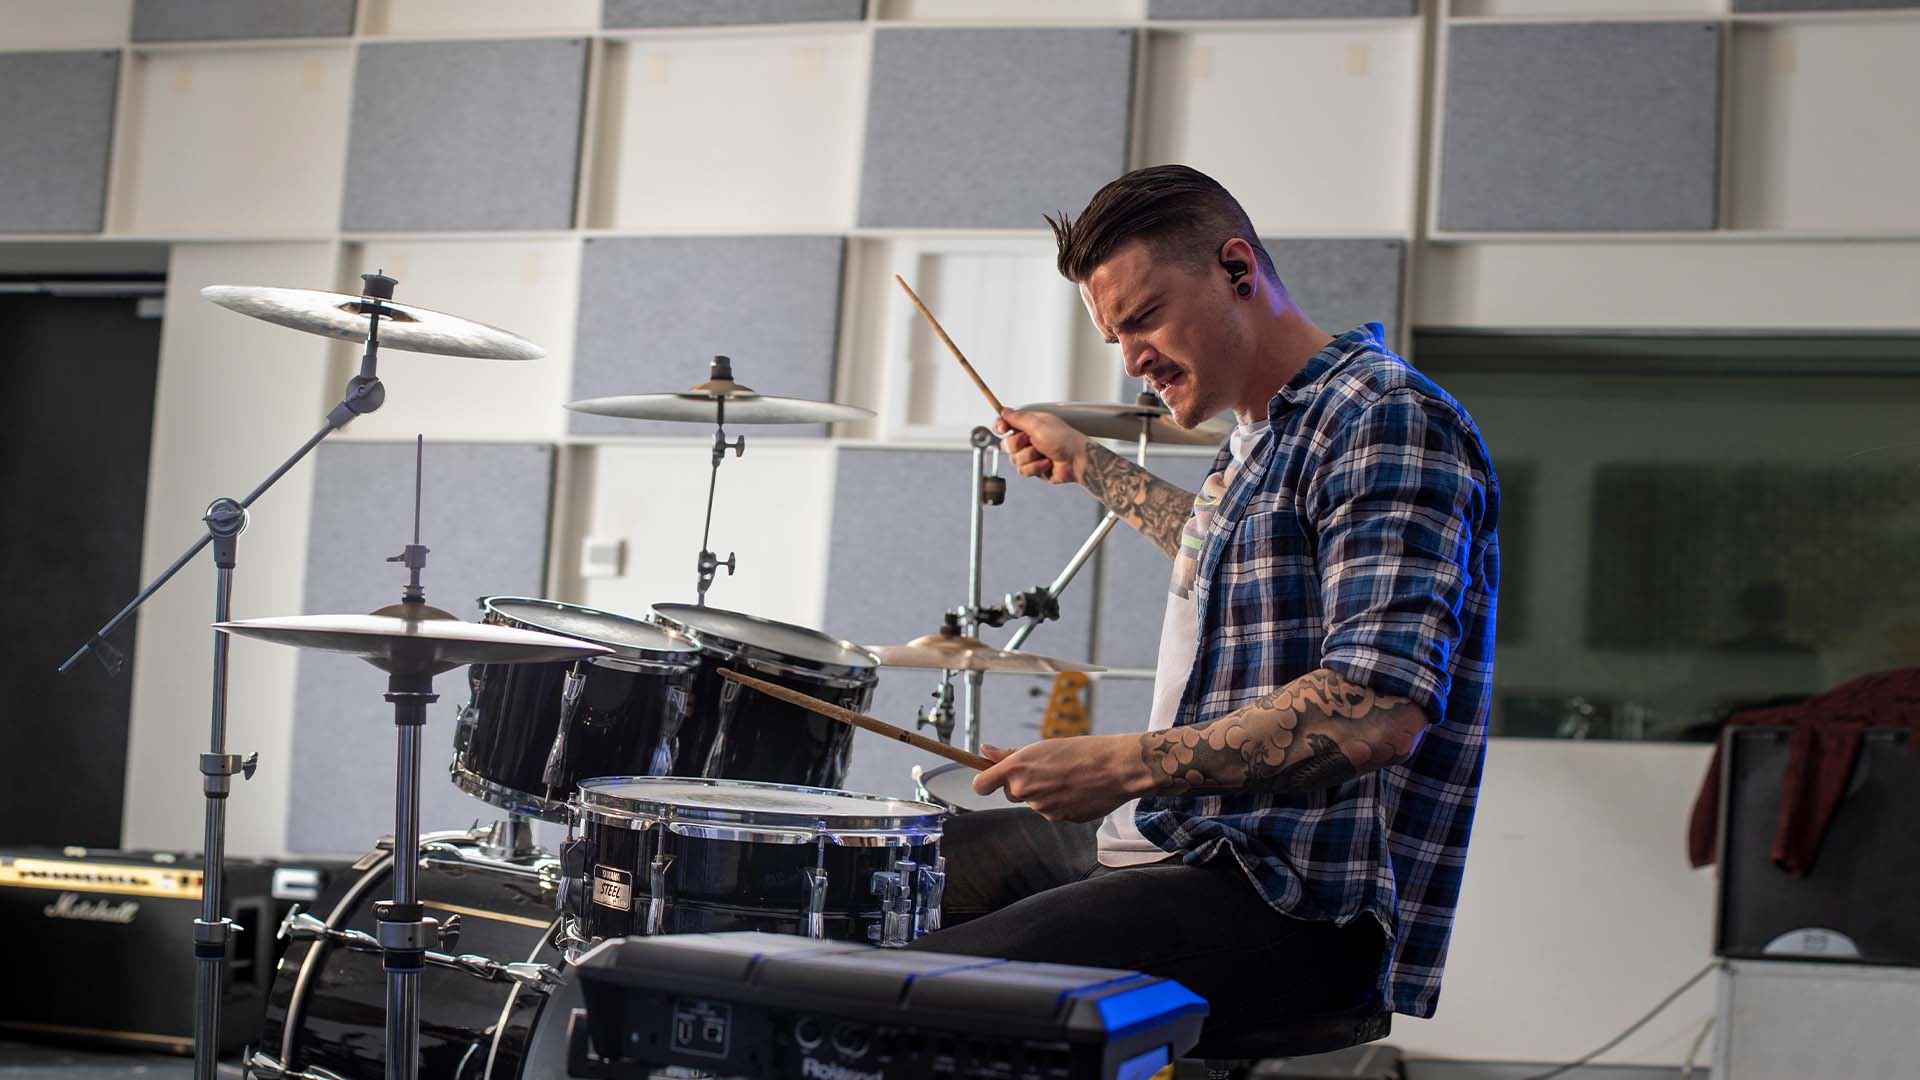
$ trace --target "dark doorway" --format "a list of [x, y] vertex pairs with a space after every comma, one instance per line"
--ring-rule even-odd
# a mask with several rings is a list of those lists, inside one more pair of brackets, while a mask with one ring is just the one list
[[0, 358], [7, 388], [0, 398], [0, 568], [10, 628], [0, 658], [0, 844], [117, 846], [120, 841], [131, 690], [132, 620], [111, 637], [130, 661], [114, 678], [90, 657], [63, 676], [56, 667], [138, 590], [161, 321], [140, 316], [137, 299], [124, 295], [90, 295], [84, 287], [47, 293], [0, 292]]

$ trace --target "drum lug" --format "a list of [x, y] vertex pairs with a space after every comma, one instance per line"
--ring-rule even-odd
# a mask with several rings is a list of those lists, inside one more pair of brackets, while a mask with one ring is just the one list
[[816, 940], [825, 938], [824, 918], [829, 880], [827, 870], [817, 867], [804, 867], [802, 871], [807, 892], [803, 909], [805, 936]]
[[562, 689], [560, 714], [555, 738], [544, 765], [542, 781], [550, 790], [563, 784], [565, 777], [565, 759], [568, 735], [587, 678], [577, 662], [567, 673]]
[[673, 854], [662, 851], [654, 856], [651, 862], [649, 877], [649, 898], [646, 933], [650, 935], [663, 934], [664, 910], [666, 899], [666, 876], [674, 858]]
[[946, 876], [944, 858], [939, 858], [934, 866], [919, 868], [914, 901], [914, 937], [940, 930], [941, 925], [941, 910]]
[[900, 860], [891, 870], [874, 872], [871, 881], [872, 892], [881, 898], [882, 918], [875, 943], [884, 948], [903, 948], [912, 940], [915, 917], [914, 895], [918, 866], [910, 860]]

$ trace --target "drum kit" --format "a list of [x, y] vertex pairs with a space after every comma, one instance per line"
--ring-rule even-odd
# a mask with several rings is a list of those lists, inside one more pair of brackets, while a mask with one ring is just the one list
[[[938, 927], [945, 870], [940, 848], [945, 816], [983, 805], [969, 787], [978, 747], [979, 681], [988, 672], [1090, 672], [1098, 667], [1019, 651], [1115, 521], [1110, 514], [1055, 581], [989, 607], [980, 602], [980, 511], [1005, 490], [986, 456], [995, 436], [976, 428], [968, 604], [946, 613], [936, 632], [903, 644], [862, 647], [815, 630], [706, 605], [716, 571], [738, 566], [711, 551], [712, 508], [721, 461], [744, 453], [745, 437], [729, 441], [725, 424], [828, 423], [872, 414], [848, 405], [760, 395], [735, 380], [730, 359], [713, 357], [709, 380], [685, 392], [588, 399], [566, 407], [599, 415], [714, 424], [708, 503], [693, 604], [659, 603], [639, 618], [534, 596], [483, 596], [477, 623], [426, 604], [419, 509], [424, 443], [417, 448], [414, 537], [395, 557], [408, 574], [398, 602], [370, 613], [230, 619], [237, 542], [255, 501], [331, 432], [383, 404], [379, 348], [511, 361], [539, 357], [540, 349], [504, 330], [392, 301], [396, 279], [374, 272], [359, 296], [290, 289], [214, 285], [202, 294], [229, 310], [298, 330], [365, 344], [360, 367], [321, 429], [243, 499], [218, 499], [204, 514], [206, 533], [60, 668], [92, 650], [114, 671], [120, 661], [105, 637], [207, 545], [215, 548], [216, 580], [211, 749], [201, 757], [209, 871], [224, 860], [224, 807], [236, 772], [251, 777], [257, 759], [227, 752], [225, 715], [230, 637], [354, 655], [385, 672], [396, 728], [394, 833], [353, 867], [359, 873], [321, 914], [296, 911], [280, 927], [289, 944], [248, 1069], [272, 1080], [328, 1080], [356, 1076], [536, 1076], [542, 1014], [565, 1016], [571, 962], [600, 941], [624, 935], [758, 929], [899, 947]], [[461, 790], [505, 812], [506, 821], [465, 831], [422, 833], [419, 811], [422, 730], [437, 676], [465, 666], [469, 695], [456, 721], [450, 779]], [[915, 776], [925, 802], [842, 791], [857, 722], [956, 759]], [[221, 915], [220, 873], [209, 872], [194, 935], [197, 964], [195, 1062], [197, 1080], [213, 1080], [221, 988], [236, 926]], [[934, 741], [863, 716], [883, 666], [939, 671]], [[1145, 398], [1134, 406], [1040, 405], [1097, 436], [1172, 443], [1196, 441]], [[969, 690], [962, 746], [953, 746], [952, 680], [961, 675]], [[568, 837], [553, 854], [533, 843], [533, 820], [565, 824]], [[978, 629], [1029, 619], [1004, 650], [979, 640]]]

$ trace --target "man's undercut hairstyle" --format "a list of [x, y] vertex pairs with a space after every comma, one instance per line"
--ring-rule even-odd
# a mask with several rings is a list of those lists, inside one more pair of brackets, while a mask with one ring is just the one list
[[1095, 269], [1129, 241], [1142, 241], [1156, 261], [1173, 262], [1195, 273], [1219, 266], [1219, 250], [1229, 239], [1240, 237], [1252, 247], [1260, 273], [1276, 285], [1281, 285], [1270, 255], [1264, 250], [1243, 207], [1221, 184], [1197, 170], [1180, 164], [1137, 169], [1105, 185], [1095, 194], [1076, 221], [1062, 212], [1056, 217], [1046, 216], [1057, 242], [1057, 270], [1069, 280], [1083, 284]]

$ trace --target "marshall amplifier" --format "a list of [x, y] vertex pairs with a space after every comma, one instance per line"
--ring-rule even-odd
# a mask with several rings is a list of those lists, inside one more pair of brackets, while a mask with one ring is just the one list
[[[0, 925], [10, 966], [19, 976], [0, 982], [0, 1034], [20, 1038], [46, 1038], [191, 1053], [196, 976], [192, 943], [193, 921], [200, 917], [204, 874], [198, 855], [68, 848], [0, 850]], [[236, 1051], [259, 1031], [280, 945], [275, 936], [279, 920], [294, 903], [311, 903], [344, 864], [333, 861], [293, 862], [229, 859], [223, 896], [224, 915], [238, 924], [230, 960], [220, 1035], [223, 1053]]]

